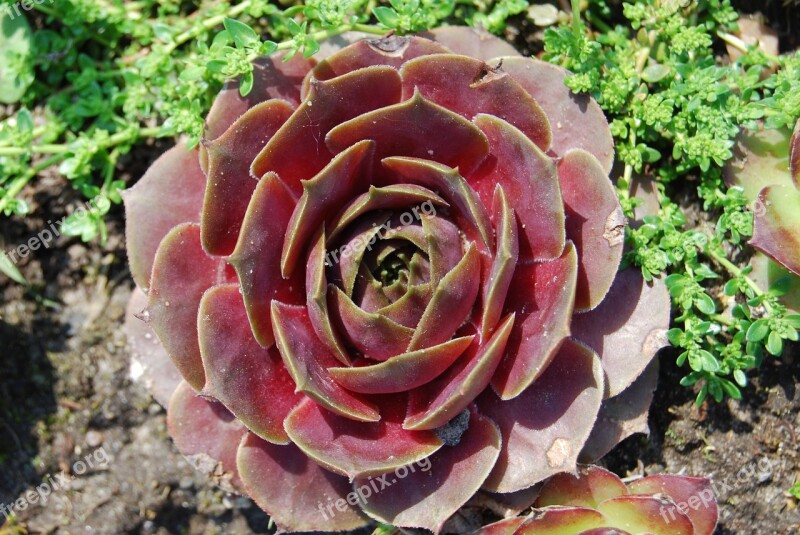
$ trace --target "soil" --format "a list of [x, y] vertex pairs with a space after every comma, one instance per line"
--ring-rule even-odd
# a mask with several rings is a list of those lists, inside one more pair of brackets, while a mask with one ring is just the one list
[[[127, 301], [133, 286], [126, 264], [122, 210], [117, 206], [108, 219], [109, 241], [104, 245], [60, 237], [23, 260], [19, 266], [32, 288], [28, 290], [1, 277], [0, 332], [0, 507], [18, 502], [17, 516], [0, 527], [0, 533], [114, 534], [119, 533], [168, 534], [266, 533], [274, 531], [267, 516], [248, 499], [224, 493], [196, 473], [176, 449], [166, 433], [165, 410], [152, 399], [141, 383], [130, 381], [129, 354], [122, 325]], [[719, 534], [800, 534], [800, 509], [787, 492], [799, 477], [798, 432], [800, 425], [800, 348], [796, 344], [788, 346], [782, 359], [767, 360], [744, 391], [743, 400], [694, 406], [695, 392], [677, 384], [685, 371], [676, 367], [674, 351], [662, 350], [659, 386], [650, 412], [650, 436], [638, 435], [623, 441], [602, 463], [624, 478], [665, 472], [707, 476], [714, 481], [720, 505]], [[5, 250], [24, 242], [83, 202], [58, 175], [44, 175], [21, 194], [32, 203], [33, 214], [24, 218], [3, 218], [0, 223]], [[121, 163], [129, 181], [140, 174], [167, 146], [140, 146]], [[45, 484], [53, 488], [45, 503], [25, 497]]]

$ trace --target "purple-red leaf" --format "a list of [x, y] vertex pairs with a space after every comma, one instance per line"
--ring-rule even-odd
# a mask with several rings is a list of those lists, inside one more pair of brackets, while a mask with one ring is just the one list
[[339, 363], [315, 334], [306, 307], [302, 306], [293, 306], [274, 301], [272, 307], [272, 319], [276, 342], [287, 369], [295, 382], [297, 391], [304, 393], [328, 409], [348, 418], [365, 422], [379, 421], [380, 417], [376, 407], [359, 396], [351, 393], [337, 385], [330, 376], [326, 369]]
[[605, 114], [595, 100], [588, 95], [575, 95], [564, 83], [564, 79], [570, 74], [565, 69], [542, 61], [525, 57], [504, 57], [502, 61], [502, 69], [510, 75], [524, 88], [529, 92], [545, 112], [551, 126], [552, 138], [550, 153], [557, 157], [562, 156], [572, 149], [582, 149], [594, 155], [600, 162], [606, 174], [610, 172], [614, 159], [614, 144]]
[[442, 344], [398, 355], [382, 363], [355, 367], [347, 367], [329, 368], [328, 371], [336, 382], [351, 391], [369, 394], [397, 393], [413, 389], [431, 381], [446, 370], [470, 345], [474, 337], [468, 336], [453, 339]]
[[550, 147], [550, 126], [544, 112], [533, 98], [511, 77], [500, 68], [492, 68], [481, 60], [461, 55], [438, 54], [418, 58], [405, 63], [400, 71], [403, 82], [403, 100], [411, 98], [417, 90], [426, 98], [471, 120], [479, 113], [485, 113], [506, 121], [520, 130], [544, 152]]
[[282, 181], [274, 173], [267, 173], [257, 185], [250, 201], [236, 248], [229, 260], [236, 270], [241, 285], [250, 324], [255, 338], [265, 348], [274, 343], [270, 309], [273, 298], [289, 304], [301, 304], [304, 300], [302, 278], [298, 273], [288, 280], [282, 278], [280, 271], [281, 252], [277, 245], [283, 242], [287, 226], [295, 205], [295, 198]]
[[[401, 83], [398, 72], [394, 68], [383, 66], [373, 66], [326, 81], [312, 80], [309, 93], [303, 102], [252, 163], [251, 173], [259, 178], [270, 171], [276, 172], [296, 195], [302, 195], [302, 181], [314, 176], [328, 164], [333, 156], [325, 146], [326, 136], [335, 126], [373, 110], [381, 110], [400, 101]], [[334, 152], [339, 152], [370, 136], [365, 136], [346, 144]]]
[[556, 505], [595, 508], [605, 500], [629, 494], [625, 485], [619, 477], [604, 468], [591, 466], [579, 466], [576, 474], [568, 473], [558, 474], [548, 479], [541, 489], [536, 504], [537, 508]]
[[[445, 523], [478, 489], [496, 461], [500, 447], [500, 435], [495, 424], [471, 409], [468, 427], [461, 437], [457, 446], [445, 446], [423, 462], [397, 469], [388, 479], [391, 485], [368, 497], [362, 506], [367, 514], [382, 522], [402, 527], [420, 527], [439, 533]], [[353, 485], [356, 490], [368, 487], [369, 480], [358, 479]]]
[[578, 252], [578, 275], [575, 310], [581, 311], [593, 309], [602, 301], [614, 280], [622, 255], [625, 221], [615, 190], [606, 174], [595, 157], [582, 150], [568, 151], [558, 162], [558, 171], [562, 194], [566, 208], [566, 234], [568, 239], [574, 242]]
[[759, 202], [762, 208], [755, 213], [753, 236], [749, 243], [787, 269], [800, 276], [800, 208], [800, 190], [796, 189], [791, 186], [767, 186], [759, 195]]
[[200, 304], [199, 315], [199, 330], [200, 346], [206, 377], [206, 384], [202, 393], [215, 398], [221, 402], [253, 432], [269, 442], [284, 444], [290, 441], [283, 428], [283, 421], [302, 396], [294, 393], [295, 385], [284, 366], [280, 355], [274, 345], [266, 350], [256, 342], [251, 332], [242, 296], [236, 283], [213, 287], [206, 292]]
[[404, 424], [405, 429], [431, 429], [444, 425], [470, 404], [488, 385], [491, 375], [497, 367], [505, 349], [515, 318], [513, 314], [505, 318], [489, 339], [480, 345], [475, 338], [472, 345], [446, 373], [432, 382], [411, 392], [409, 402], [408, 415]]
[[467, 250], [462, 260], [446, 275], [441, 279], [432, 296], [425, 311], [419, 321], [408, 347], [409, 351], [414, 351], [442, 343], [449, 339], [467, 318], [474, 304], [478, 294], [480, 283], [480, 261], [477, 249], [472, 244]]
[[327, 80], [363, 68], [376, 65], [387, 65], [398, 69], [405, 63], [414, 58], [431, 54], [449, 53], [447, 48], [430, 40], [414, 36], [405, 37], [397, 36], [391, 36], [380, 39], [366, 39], [355, 43], [321, 61], [313, 70], [313, 76], [320, 80]]
[[718, 518], [718, 510], [715, 491], [710, 480], [704, 478], [670, 475], [665, 474], [646, 477], [632, 482], [629, 486], [631, 494], [659, 494], [669, 497], [676, 504], [690, 505], [684, 509], [694, 527], [694, 535], [711, 535], [714, 531]]
[[607, 526], [627, 531], [634, 534], [639, 533], [646, 533], [654, 535], [693, 535], [694, 529], [691, 521], [687, 515], [680, 511], [672, 501], [666, 498], [651, 496], [629, 495], [610, 499], [599, 504], [598, 509], [609, 521]]
[[241, 478], [248, 495], [274, 520], [280, 529], [288, 531], [349, 531], [362, 527], [369, 522], [355, 502], [348, 503], [347, 498], [351, 490], [348, 479], [320, 467], [293, 444], [282, 446], [269, 443], [249, 432], [238, 447], [237, 464]]
[[360, 195], [350, 202], [346, 206], [333, 220], [330, 225], [330, 233], [328, 240], [333, 240], [344, 228], [369, 212], [381, 210], [388, 210], [406, 207], [418, 207], [416, 214], [420, 211], [419, 207], [427, 202], [433, 205], [449, 207], [447, 202], [428, 188], [412, 184], [396, 184], [383, 187], [370, 186], [367, 192]]
[[502, 399], [511, 399], [521, 394], [546, 369], [562, 342], [570, 333], [570, 322], [573, 308], [577, 269], [577, 255], [574, 247], [569, 241], [561, 257], [548, 262], [517, 266], [509, 289], [505, 307], [506, 312], [517, 313], [518, 319], [509, 339], [505, 356], [492, 379], [492, 386]]
[[477, 400], [480, 411], [497, 422], [503, 436], [503, 447], [499, 460], [483, 488], [495, 492], [512, 492], [529, 487], [556, 473], [575, 469], [578, 455], [595, 422], [603, 394], [602, 369], [597, 355], [587, 347], [568, 339], [563, 344], [542, 375], [529, 387], [514, 399], [504, 402], [489, 389]]
[[245, 112], [225, 133], [213, 141], [207, 142], [206, 147], [208, 162], [208, 184], [205, 194], [201, 227], [203, 246], [209, 254], [224, 256], [229, 254], [234, 250], [250, 199], [261, 176], [250, 176], [250, 165], [253, 160], [291, 115], [294, 108], [282, 100], [271, 100], [257, 105]]
[[514, 535], [519, 527], [525, 522], [526, 518], [524, 517], [513, 517], [493, 523], [483, 527], [478, 532], [477, 530], [476, 535]]
[[519, 56], [520, 54], [513, 46], [503, 39], [493, 35], [484, 29], [461, 26], [441, 26], [420, 35], [438, 42], [445, 46], [450, 50], [456, 53], [486, 61], [503, 56]]
[[486, 156], [488, 148], [486, 137], [471, 123], [459, 115], [430, 101], [417, 92], [409, 100], [366, 113], [333, 128], [327, 136], [326, 143], [331, 152], [338, 153], [361, 140], [370, 139], [375, 140], [377, 162], [388, 156], [405, 156], [429, 159], [453, 167], [458, 167], [465, 176], [474, 171]]
[[667, 344], [666, 331], [669, 326], [670, 303], [669, 294], [663, 281], [656, 279], [651, 283], [646, 283], [638, 269], [628, 269], [618, 273], [610, 291], [601, 305], [591, 312], [575, 314], [572, 320], [572, 336], [588, 345], [600, 355], [608, 387], [608, 396], [616, 396], [632, 383], [652, 360], [658, 350]]
[[239, 90], [239, 80], [228, 81], [215, 100], [206, 119], [205, 139], [213, 140], [221, 135], [240, 117], [250, 108], [269, 99], [282, 99], [296, 107], [300, 102], [300, 86], [304, 78], [313, 66], [314, 60], [308, 60], [297, 54], [289, 61], [282, 61], [283, 52], [266, 58], [260, 58], [254, 62], [253, 76], [254, 80], [253, 87], [246, 97], [242, 97]]
[[519, 254], [518, 231], [517, 225], [513, 210], [510, 208], [503, 189], [499, 186], [495, 189], [494, 202], [497, 245], [491, 269], [484, 281], [482, 290], [483, 310], [480, 326], [482, 339], [486, 339], [499, 320], [507, 298], [509, 288], [512, 282]]
[[396, 322], [381, 314], [367, 312], [355, 304], [342, 290], [329, 284], [329, 307], [331, 314], [340, 330], [357, 349], [366, 356], [373, 359], [383, 361], [406, 351], [415, 331]]
[[[535, 511], [532, 516], [525, 521], [515, 533], [519, 535], [583, 535], [587, 533], [599, 533], [592, 531], [607, 526], [607, 518], [601, 513], [593, 509], [584, 507], [552, 506]], [[610, 531], [600, 531], [599, 534], [606, 535], [618, 535], [618, 532]]]
[[302, 183], [303, 193], [296, 207], [289, 223], [282, 251], [281, 269], [283, 276], [287, 278], [294, 270], [296, 264], [309, 240], [324, 220], [334, 214], [345, 202], [368, 189], [371, 180], [372, 158], [374, 151], [374, 143], [368, 140], [354, 144], [339, 154], [316, 176]]
[[494, 240], [490, 218], [483, 204], [477, 196], [475, 192], [457, 170], [425, 159], [398, 157], [390, 157], [383, 160], [383, 165], [389, 170], [397, 174], [403, 182], [408, 182], [419, 185], [438, 191], [443, 198], [456, 208], [459, 217], [464, 224], [459, 225], [472, 241], [480, 241], [483, 245], [480, 250], [491, 251], [494, 246]]
[[[157, 248], [165, 235], [179, 223], [199, 223], [206, 183], [206, 179], [198, 163], [198, 154], [197, 150], [189, 151], [182, 145], [177, 145], [158, 158], [136, 184], [122, 193], [126, 215], [126, 243], [131, 274], [137, 286], [146, 292], [149, 288], [152, 270]], [[163, 209], [161, 203], [166, 198], [170, 199], [169, 210]]]
[[210, 286], [231, 281], [232, 276], [221, 259], [208, 256], [201, 246], [199, 225], [187, 223], [176, 227], [163, 239], [156, 255], [147, 308], [141, 315], [155, 331], [167, 352], [185, 380], [198, 392], [204, 387], [205, 379], [198, 341], [197, 318], [198, 308], [203, 294]]
[[181, 375], [175, 366], [155, 333], [147, 323], [135, 316], [146, 308], [147, 296], [138, 288], [134, 288], [127, 307], [125, 317], [125, 330], [131, 357], [131, 375], [134, 380], [141, 378], [147, 388], [159, 404], [166, 408], [173, 393], [182, 379]]
[[350, 356], [344, 346], [338, 333], [333, 327], [329, 313], [327, 299], [326, 253], [325, 249], [326, 235], [324, 225], [316, 239], [312, 242], [306, 264], [306, 303], [310, 321], [318, 338], [333, 356], [343, 364], [350, 365]]
[[170, 433], [178, 449], [198, 471], [209, 477], [213, 482], [228, 492], [241, 492], [242, 485], [237, 468], [236, 457], [238, 444], [247, 431], [243, 424], [239, 421], [218, 402], [209, 401], [197, 395], [184, 380], [179, 384], [170, 401], [167, 411], [167, 422]]
[[503, 188], [506, 196], [518, 219], [520, 233], [520, 261], [553, 259], [561, 255], [565, 243], [564, 208], [558, 178], [556, 164], [520, 131], [505, 121], [493, 116], [480, 114], [473, 120], [488, 138], [490, 154], [476, 174], [463, 173], [486, 207], [491, 205], [495, 189], [498, 184]]
[[405, 395], [384, 397], [380, 406], [381, 418], [379, 422], [368, 423], [360, 422], [331, 413], [308, 398], [290, 413], [285, 422], [286, 430], [293, 443], [317, 463], [337, 473], [348, 476], [351, 480], [357, 477], [370, 477], [386, 473], [399, 467], [417, 462], [428, 457], [442, 446], [442, 441], [431, 431], [410, 431], [403, 428], [402, 423], [404, 415]]
[[584, 446], [579, 458], [583, 462], [592, 462], [602, 457], [624, 439], [636, 433], [649, 433], [648, 420], [648, 414], [658, 379], [658, 359], [653, 359], [643, 373], [629, 386], [619, 394], [613, 397], [603, 400], [596, 423], [589, 438]]

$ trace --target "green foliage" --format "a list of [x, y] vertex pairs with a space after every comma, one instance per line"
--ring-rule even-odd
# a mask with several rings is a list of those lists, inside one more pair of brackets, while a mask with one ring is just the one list
[[472, 26], [481, 26], [492, 32], [498, 33], [502, 31], [506, 28], [506, 20], [510, 17], [521, 13], [527, 10], [532, 2], [525, 0], [500, 0], [490, 9], [485, 12], [477, 11], [467, 20], [468, 24]]
[[33, 74], [30, 62], [32, 34], [28, 21], [23, 16], [14, 16], [11, 10], [6, 11], [0, 10], [0, 103], [13, 103], [19, 100], [32, 82]]
[[789, 495], [798, 500], [800, 500], [800, 482], [798, 482], [793, 485], [788, 491]]
[[[765, 355], [780, 356], [786, 341], [797, 341], [800, 316], [788, 314], [778, 300], [783, 290], [780, 281], [764, 292], [748, 277], [749, 269], [739, 269], [729, 258], [743, 249], [745, 240], [752, 234], [753, 217], [740, 188], [725, 188], [720, 169], [732, 156], [733, 141], [741, 127], [758, 128], [760, 120], [768, 127], [793, 125], [800, 114], [800, 53], [773, 58], [757, 50], [748, 50], [736, 63], [719, 63], [712, 48], [722, 40], [740, 44], [729, 32], [734, 29], [737, 15], [727, 0], [704, 0], [690, 3], [647, 0], [623, 4], [623, 14], [629, 23], [612, 28], [603, 21], [611, 15], [607, 7], [591, 2], [584, 17], [604, 31], [592, 34], [577, 17], [571, 25], [548, 30], [545, 36], [545, 58], [575, 72], [566, 82], [573, 91], [591, 93], [609, 116], [619, 158], [626, 166], [618, 186], [623, 207], [630, 217], [638, 201], [628, 195], [633, 173], [645, 171], [655, 177], [660, 206], [658, 214], [645, 217], [642, 225], [626, 233], [629, 249], [623, 264], [638, 266], [647, 280], [663, 276], [671, 296], [675, 319], [668, 336], [671, 343], [681, 350], [677, 363], [691, 369], [681, 382], [685, 387], [699, 383], [698, 404], [710, 396], [720, 402], [726, 395], [738, 400], [747, 381], [746, 372], [759, 366]], [[716, 222], [713, 232], [688, 227], [687, 218], [674, 198], [685, 184], [694, 184], [703, 207]], [[711, 265], [723, 268], [718, 274]]]
[[401, 33], [418, 32], [437, 26], [440, 22], [452, 14], [455, 6], [455, 0], [390, 0], [391, 7], [379, 6], [374, 8], [373, 13], [381, 25], [388, 29], [396, 30]]

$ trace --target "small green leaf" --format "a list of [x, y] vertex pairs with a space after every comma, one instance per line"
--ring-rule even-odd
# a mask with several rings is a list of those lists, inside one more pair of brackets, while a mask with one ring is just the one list
[[314, 39], [310, 36], [308, 36], [305, 41], [303, 52], [303, 56], [307, 59], [311, 57], [318, 52], [320, 48], [320, 44]]
[[706, 398], [708, 393], [708, 383], [705, 383], [698, 394], [695, 402], [696, 406], [700, 407], [702, 405]]
[[752, 324], [749, 328], [747, 332], [746, 338], [748, 342], [758, 342], [764, 339], [769, 333], [769, 325], [768, 321], [763, 319], [759, 319]]
[[731, 279], [725, 283], [723, 290], [725, 295], [730, 296], [734, 296], [738, 292], [739, 286], [737, 279]]
[[684, 332], [679, 328], [674, 328], [667, 331], [667, 337], [670, 342], [673, 346], [679, 347], [683, 340], [683, 336]]
[[701, 365], [703, 370], [709, 372], [716, 372], [720, 370], [720, 364], [718, 360], [709, 352], [705, 350], [700, 350], [697, 352], [701, 361]]
[[269, 56], [276, 51], [278, 44], [273, 41], [264, 41], [261, 45], [260, 55]]
[[723, 391], [719, 382], [715, 381], [709, 383], [709, 392], [715, 400], [718, 403], [722, 401], [723, 397]]
[[394, 9], [383, 6], [373, 8], [373, 13], [380, 24], [390, 29], [396, 29], [399, 23], [399, 15]]
[[206, 65], [207, 70], [213, 73], [220, 74], [227, 65], [225, 61], [219, 60], [211, 60]]
[[719, 278], [719, 275], [712, 270], [705, 264], [699, 264], [694, 268], [695, 275], [699, 276], [702, 279], [712, 279]]
[[711, 331], [713, 323], [709, 321], [703, 321], [693, 326], [691, 330], [694, 335], [698, 336], [702, 336], [707, 334]]
[[751, 316], [750, 315], [750, 308], [742, 304], [736, 304], [732, 310], [732, 314], [734, 318], [741, 319], [745, 319], [749, 320]]
[[791, 329], [787, 334], [786, 332], [784, 338], [791, 341], [796, 342], [800, 339], [800, 334], [797, 330], [793, 329]]
[[25, 285], [26, 281], [20, 271], [7, 255], [4, 251], [0, 251], [0, 271], [12, 280], [20, 284]]
[[694, 301], [696, 308], [705, 314], [709, 315], [714, 313], [716, 309], [715, 305], [711, 297], [704, 293], [696, 297]]
[[719, 383], [726, 394], [730, 397], [739, 401], [742, 397], [741, 392], [738, 387], [731, 382], [725, 379], [719, 378]]
[[242, 48], [251, 47], [260, 41], [258, 34], [248, 25], [237, 20], [228, 18], [224, 18], [223, 24], [238, 48]]
[[642, 156], [642, 160], [646, 163], [652, 163], [657, 161], [661, 159], [661, 153], [657, 150], [653, 148], [643, 145], [639, 146]]
[[100, 231], [100, 224], [102, 224], [102, 219], [98, 216], [90, 211], [82, 209], [72, 214], [65, 219], [61, 226], [61, 230], [63, 235], [80, 237], [85, 242], [90, 242]]
[[287, 28], [292, 36], [295, 37], [299, 35], [305, 34], [305, 26], [298, 24], [295, 20], [291, 18], [286, 19]]
[[693, 385], [701, 378], [701, 374], [693, 372], [685, 376], [680, 380], [680, 384], [685, 387], [689, 387]]
[[788, 493], [796, 499], [800, 500], [800, 482], [796, 482], [788, 491]]
[[642, 79], [648, 83], [655, 83], [660, 81], [670, 75], [672, 69], [668, 66], [659, 64], [655, 64], [647, 67], [642, 73]]
[[25, 108], [21, 108], [16, 115], [16, 119], [17, 129], [21, 132], [29, 133], [34, 129], [34, 124], [33, 117], [29, 110]]
[[733, 376], [736, 382], [742, 387], [746, 387], [747, 383], [747, 379], [746, 375], [743, 370], [737, 369], [733, 371]]
[[791, 288], [792, 281], [790, 276], [785, 276], [779, 278], [772, 283], [769, 288], [769, 293], [774, 296], [779, 297], [785, 295]]
[[153, 26], [153, 31], [157, 39], [165, 43], [171, 43], [173, 39], [174, 28], [166, 24], [160, 22], [156, 22]]
[[33, 67], [31, 55], [32, 41], [32, 33], [31, 28], [24, 14], [13, 15], [11, 9], [1, 9], [0, 14], [0, 103], [13, 104], [19, 101], [34, 80]]
[[773, 331], [772, 333], [771, 331], [767, 340], [766, 347], [767, 351], [774, 356], [780, 356], [783, 350], [783, 340], [777, 332]]
[[239, 89], [241, 96], [246, 96], [252, 91], [254, 82], [254, 76], [252, 71], [244, 73], [241, 77]]
[[668, 288], [672, 288], [674, 286], [681, 285], [685, 284], [686, 278], [683, 274], [672, 274], [665, 278], [665, 283]]
[[747, 355], [750, 355], [756, 357], [761, 357], [762, 353], [761, 345], [757, 342], [747, 342], [745, 347]]
[[183, 70], [179, 76], [180, 80], [189, 82], [194, 81], [200, 79], [204, 75], [206, 71], [206, 67], [202, 66], [194, 65], [190, 65], [185, 69]]

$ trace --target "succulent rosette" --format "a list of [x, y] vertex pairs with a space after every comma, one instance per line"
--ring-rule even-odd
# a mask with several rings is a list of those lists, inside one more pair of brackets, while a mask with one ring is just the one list
[[646, 416], [657, 374], [653, 356], [664, 343], [670, 304], [663, 283], [645, 284], [638, 271], [619, 271], [625, 223], [609, 175], [613, 159], [612, 139], [603, 112], [589, 97], [572, 95], [564, 85], [565, 70], [522, 56], [500, 40], [466, 28], [445, 28], [420, 36], [357, 41], [320, 60], [266, 58], [256, 63], [254, 90], [244, 98], [231, 83], [212, 105], [202, 146], [193, 152], [180, 145], [164, 154], [125, 196], [129, 263], [137, 288], [129, 309], [146, 322], [129, 319], [128, 331], [138, 368], [168, 408], [169, 428], [179, 449], [221, 484], [250, 496], [286, 531], [343, 531], [375, 521], [439, 531], [460, 507], [477, 495], [516, 496], [556, 473], [575, 470], [578, 460], [594, 460], [631, 433], [646, 431]]
[[664, 535], [711, 535], [716, 527], [718, 512], [714, 488], [708, 479], [673, 475], [657, 475], [634, 480], [627, 485], [613, 473], [596, 466], [580, 466], [575, 474], [562, 473], [550, 478], [541, 488], [532, 513], [525, 517], [516, 517], [486, 526], [479, 535], [632, 535], [641, 534]]

